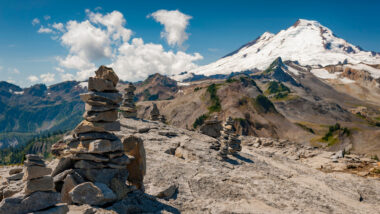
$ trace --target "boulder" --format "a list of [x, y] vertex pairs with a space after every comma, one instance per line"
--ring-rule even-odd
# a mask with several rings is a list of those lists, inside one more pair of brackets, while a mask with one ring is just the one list
[[74, 187], [78, 185], [78, 183], [70, 173], [69, 176], [68, 174], [64, 180], [64, 183], [61, 190], [61, 198], [62, 202], [69, 204], [72, 204], [72, 201], [70, 196], [69, 193]]
[[42, 176], [44, 177], [34, 179], [32, 180], [27, 180], [27, 181], [24, 188], [24, 194], [27, 195], [28, 195], [34, 192], [41, 191], [54, 191], [54, 187], [53, 178], [50, 176]]
[[118, 121], [110, 122], [92, 122], [84, 120], [82, 122], [77, 125], [77, 127], [72, 131], [76, 134], [91, 132], [100, 132], [115, 131], [119, 131], [120, 129], [120, 124]]
[[96, 76], [94, 77], [98, 78], [108, 80], [112, 82], [114, 86], [116, 86], [119, 80], [118, 76], [116, 74], [113, 70], [112, 68], [107, 67], [103, 65], [102, 66], [101, 65], [97, 71], [95, 71]]
[[146, 157], [144, 145], [142, 139], [132, 135], [127, 137], [123, 138], [123, 142], [124, 150], [127, 155], [135, 157], [134, 158], [127, 166], [128, 172], [129, 172], [128, 181], [132, 183], [134, 185], [139, 189], [143, 188], [143, 178], [146, 173]]
[[13, 197], [5, 199], [0, 203], [0, 213], [3, 214], [19, 214], [28, 213], [44, 209], [53, 206], [58, 203], [60, 202], [60, 194], [55, 192], [36, 192], [26, 197], [24, 197], [20, 195], [16, 197]]
[[110, 140], [99, 139], [90, 143], [89, 146], [88, 152], [93, 153], [97, 153], [101, 154], [109, 152], [123, 151], [123, 145], [121, 141], [119, 140], [110, 141]]
[[70, 169], [66, 170], [53, 177], [54, 184], [55, 183], [56, 183], [64, 180], [68, 174], [70, 174], [74, 172], [74, 170], [73, 169]]
[[89, 77], [88, 84], [88, 90], [91, 91], [96, 91], [100, 92], [109, 91], [116, 91], [115, 85], [114, 85], [112, 81], [105, 79], [94, 77]]
[[81, 204], [97, 205], [97, 206], [116, 201], [117, 197], [113, 191], [104, 184], [102, 183], [98, 183], [86, 182], [81, 184], [80, 184], [73, 188], [69, 193], [71, 199], [74, 203]]
[[101, 169], [75, 169], [75, 173], [76, 172], [85, 179], [95, 183], [96, 182], [100, 182], [108, 185], [114, 177], [118, 174], [118, 176], [124, 176], [125, 179], [125, 181], [128, 176], [128, 172], [126, 170], [112, 169], [108, 168], [105, 168]]
[[29, 180], [42, 177], [46, 175], [50, 175], [52, 171], [52, 169], [46, 167], [38, 166], [29, 166], [24, 169], [24, 173], [23, 180]]
[[83, 116], [87, 121], [96, 122], [102, 121], [103, 122], [109, 122], [116, 121], [118, 118], [118, 114], [117, 110], [110, 110], [112, 111], [96, 112], [88, 112], [86, 111]]

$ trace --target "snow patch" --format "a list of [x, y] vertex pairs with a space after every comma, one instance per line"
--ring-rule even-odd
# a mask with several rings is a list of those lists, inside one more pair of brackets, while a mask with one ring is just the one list
[[339, 73], [330, 73], [325, 69], [311, 69], [313, 70], [309, 71], [317, 77], [323, 79], [337, 79]]
[[81, 82], [77, 85], [80, 87], [84, 89], [87, 89], [88, 85], [88, 82], [84, 81], [85, 82]]
[[25, 94], [24, 93], [24, 91], [15, 91], [14, 94], [21, 95]]

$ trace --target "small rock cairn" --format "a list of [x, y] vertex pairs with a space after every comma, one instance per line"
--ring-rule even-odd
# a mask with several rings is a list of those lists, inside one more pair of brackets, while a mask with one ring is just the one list
[[134, 96], [135, 98], [134, 92], [136, 89], [136, 87], [131, 83], [129, 83], [127, 87], [125, 89], [124, 88], [125, 92], [123, 96], [123, 101], [120, 108], [121, 115], [125, 118], [136, 118], [137, 116], [137, 112], [136, 107], [134, 101]]
[[153, 103], [153, 107], [150, 113], [151, 117], [151, 120], [156, 121], [160, 120], [160, 113], [158, 108], [156, 104], [157, 103]]
[[26, 160], [24, 163], [25, 168], [23, 173], [24, 189], [11, 197], [5, 199], [1, 202], [0, 207], [0, 214], [14, 214], [34, 212], [51, 207], [60, 202], [61, 198], [60, 193], [56, 192], [54, 187], [53, 178], [49, 175], [52, 171], [51, 169], [46, 167], [45, 163], [40, 156], [30, 154], [26, 156]]
[[75, 204], [80, 205], [85, 204], [99, 206], [115, 202], [124, 198], [131, 189], [126, 183], [128, 176], [127, 164], [130, 164], [130, 159], [123, 152], [124, 148], [123, 144], [119, 138], [110, 131], [120, 131], [120, 124], [117, 120], [118, 116], [117, 110], [122, 98], [121, 94], [115, 89], [119, 79], [115, 72], [110, 68], [102, 66], [95, 72], [97, 76], [89, 78], [88, 86], [89, 92], [80, 95], [81, 99], [86, 103], [85, 107], [84, 120], [73, 131], [73, 138], [67, 141], [67, 148], [60, 152], [59, 162], [57, 166], [53, 171], [54, 179], [58, 191], [60, 191], [62, 196], [62, 202], [69, 204]]
[[241, 151], [241, 142], [238, 138], [238, 135], [235, 134], [234, 121], [231, 117], [228, 117], [224, 125], [223, 124], [223, 129], [221, 132], [221, 142], [220, 155], [223, 159], [227, 158], [228, 153], [233, 155], [240, 151]]

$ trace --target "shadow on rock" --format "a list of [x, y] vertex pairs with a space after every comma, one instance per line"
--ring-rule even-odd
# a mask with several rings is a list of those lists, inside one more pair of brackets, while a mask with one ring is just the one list
[[254, 161], [248, 158], [244, 157], [239, 154], [234, 154], [233, 156], [238, 159], [245, 162], [250, 163], [254, 163]]
[[121, 201], [116, 203], [111, 207], [108, 208], [108, 210], [112, 210], [118, 213], [162, 213], [159, 211], [165, 211], [169, 213], [178, 214], [181, 212], [176, 208], [158, 201], [154, 196], [144, 193], [140, 191], [135, 191], [133, 192], [128, 194], [128, 197]]

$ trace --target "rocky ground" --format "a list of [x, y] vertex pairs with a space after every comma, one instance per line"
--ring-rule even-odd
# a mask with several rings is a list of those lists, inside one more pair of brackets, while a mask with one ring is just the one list
[[[227, 161], [221, 161], [218, 156], [218, 152], [209, 148], [215, 139], [199, 133], [173, 127], [157, 122], [128, 119], [121, 119], [122, 130], [116, 134], [125, 136], [131, 134], [141, 137], [144, 141], [147, 159], [147, 173], [144, 180], [145, 194], [138, 191], [132, 193], [123, 201], [106, 210], [87, 206], [69, 206], [69, 213], [123, 213], [127, 212], [172, 213], [377, 213], [380, 209], [380, 184], [379, 173], [380, 167], [377, 162], [371, 159], [351, 154], [334, 153], [296, 144], [286, 141], [281, 141], [263, 138], [247, 137], [241, 137], [243, 149], [237, 156], [230, 156]], [[10, 167], [0, 169], [1, 176], [6, 177]]]

